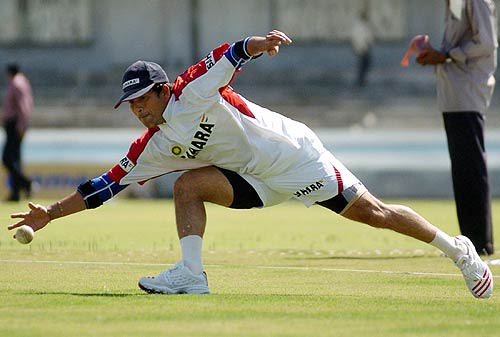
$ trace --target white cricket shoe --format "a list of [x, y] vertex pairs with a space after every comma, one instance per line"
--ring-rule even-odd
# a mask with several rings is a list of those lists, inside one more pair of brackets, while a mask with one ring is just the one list
[[472, 242], [465, 236], [460, 235], [455, 237], [455, 239], [463, 244], [468, 251], [455, 262], [456, 266], [460, 269], [464, 277], [466, 285], [474, 297], [483, 299], [487, 299], [491, 297], [493, 293], [493, 276], [487, 264], [481, 260]]
[[186, 267], [182, 260], [171, 268], [161, 272], [158, 276], [152, 277], [144, 277], [139, 280], [138, 285], [141, 289], [149, 293], [174, 294], [208, 294], [209, 292], [207, 277], [205, 271], [198, 275], [193, 274], [190, 269]]

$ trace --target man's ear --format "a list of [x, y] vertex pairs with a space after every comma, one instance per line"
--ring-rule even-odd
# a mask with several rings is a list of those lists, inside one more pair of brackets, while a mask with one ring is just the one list
[[163, 84], [162, 87], [162, 92], [165, 96], [166, 95], [170, 96], [171, 92], [171, 90], [168, 84]]
[[172, 91], [171, 92], [171, 87], [167, 84], [163, 84], [162, 86], [162, 90], [161, 92], [164, 98], [168, 101], [170, 98]]

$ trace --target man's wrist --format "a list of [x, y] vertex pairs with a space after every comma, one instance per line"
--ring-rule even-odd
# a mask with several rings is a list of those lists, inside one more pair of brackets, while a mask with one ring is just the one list
[[64, 216], [63, 209], [61, 203], [59, 201], [54, 204], [47, 207], [47, 213], [49, 217], [50, 221], [51, 221], [57, 218]]
[[252, 36], [247, 39], [246, 44], [246, 52], [253, 57], [261, 54], [266, 50], [265, 47], [266, 39], [265, 37], [257, 36]]

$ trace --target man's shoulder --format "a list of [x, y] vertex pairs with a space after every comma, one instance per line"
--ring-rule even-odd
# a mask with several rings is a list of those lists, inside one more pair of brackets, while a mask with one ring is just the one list
[[13, 87], [18, 90], [24, 90], [31, 87], [30, 83], [27, 77], [22, 74], [18, 73], [12, 80], [11, 83], [12, 87]]

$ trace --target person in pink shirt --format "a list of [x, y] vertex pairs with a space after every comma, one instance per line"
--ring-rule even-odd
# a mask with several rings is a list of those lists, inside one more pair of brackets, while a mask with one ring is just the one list
[[31, 180], [23, 172], [21, 157], [21, 147], [23, 138], [28, 127], [28, 121], [33, 109], [33, 98], [32, 89], [29, 81], [25, 75], [19, 71], [19, 66], [16, 64], [9, 64], [6, 70], [8, 81], [7, 90], [3, 102], [3, 114], [2, 118], [6, 136], [5, 144], [3, 149], [2, 158], [3, 163], [7, 170], [9, 175], [11, 192], [6, 201], [19, 201], [21, 191], [30, 197], [31, 191]]

